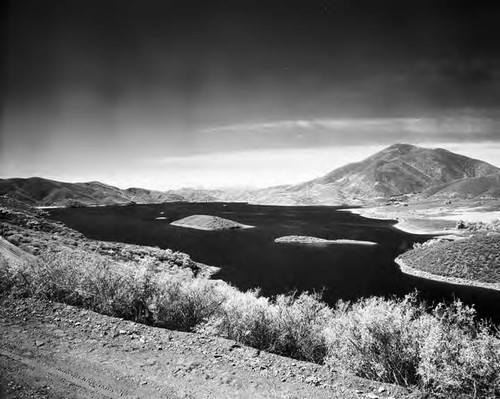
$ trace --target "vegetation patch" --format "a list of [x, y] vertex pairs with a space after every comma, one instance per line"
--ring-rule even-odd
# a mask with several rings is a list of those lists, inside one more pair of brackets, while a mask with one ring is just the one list
[[500, 283], [500, 233], [495, 231], [487, 231], [481, 230], [467, 237], [453, 241], [441, 240], [437, 239], [423, 244], [417, 245], [411, 250], [399, 256], [403, 262], [412, 268], [441, 276], [463, 279], [484, 283]]

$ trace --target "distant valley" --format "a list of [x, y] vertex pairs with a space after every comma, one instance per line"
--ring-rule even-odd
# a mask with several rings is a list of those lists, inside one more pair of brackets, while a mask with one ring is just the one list
[[247, 202], [266, 205], [362, 205], [398, 199], [407, 201], [430, 200], [477, 199], [500, 199], [500, 169], [490, 164], [442, 149], [429, 149], [407, 144], [395, 144], [359, 162], [348, 164], [316, 179], [295, 185], [278, 186], [254, 190], [208, 190], [188, 189], [172, 190], [163, 192], [138, 188], [121, 189], [98, 182], [78, 183], [65, 183], [36, 177], [32, 178], [0, 179], [0, 195], [7, 195], [35, 206], [90, 206], [123, 205], [136, 203], [187, 202], [210, 202], [223, 201]]

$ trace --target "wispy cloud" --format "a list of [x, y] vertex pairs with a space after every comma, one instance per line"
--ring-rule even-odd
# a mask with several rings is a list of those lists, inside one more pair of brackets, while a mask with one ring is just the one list
[[267, 133], [280, 133], [287, 130], [294, 131], [298, 129], [305, 131], [326, 130], [333, 132], [350, 131], [366, 134], [370, 132], [401, 133], [408, 133], [436, 135], [448, 133], [461, 134], [476, 134], [492, 132], [500, 127], [500, 121], [493, 118], [476, 116], [456, 116], [432, 117], [388, 118], [348, 119], [312, 119], [282, 120], [270, 122], [245, 123], [211, 127], [200, 131], [204, 133], [230, 133], [244, 132]]

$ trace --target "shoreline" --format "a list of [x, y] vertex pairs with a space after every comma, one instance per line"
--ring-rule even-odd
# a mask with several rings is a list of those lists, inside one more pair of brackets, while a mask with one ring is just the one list
[[447, 283], [457, 285], [487, 289], [498, 291], [500, 291], [500, 283], [489, 283], [476, 281], [457, 277], [445, 276], [435, 274], [425, 271], [413, 268], [409, 266], [398, 256], [394, 261], [399, 267], [401, 272], [407, 275], [434, 281]]
[[358, 215], [365, 218], [370, 219], [376, 220], [395, 221], [394, 227], [399, 230], [410, 234], [421, 235], [430, 235], [435, 236], [443, 234], [449, 234], [454, 230], [434, 230], [418, 227], [412, 224], [405, 219], [400, 217], [392, 216], [385, 214], [378, 213], [373, 211], [373, 208], [348, 208], [344, 209], [339, 209], [339, 211], [347, 212]]

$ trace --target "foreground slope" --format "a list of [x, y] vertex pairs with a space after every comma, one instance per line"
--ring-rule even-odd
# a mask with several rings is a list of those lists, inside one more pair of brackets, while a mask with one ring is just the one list
[[339, 376], [330, 372], [326, 366], [303, 362], [255, 350], [226, 339], [151, 327], [53, 302], [6, 298], [0, 300], [0, 398], [129, 398], [242, 398], [303, 398], [307, 399], [334, 398], [420, 398], [419, 394], [400, 387], [349, 376]]

